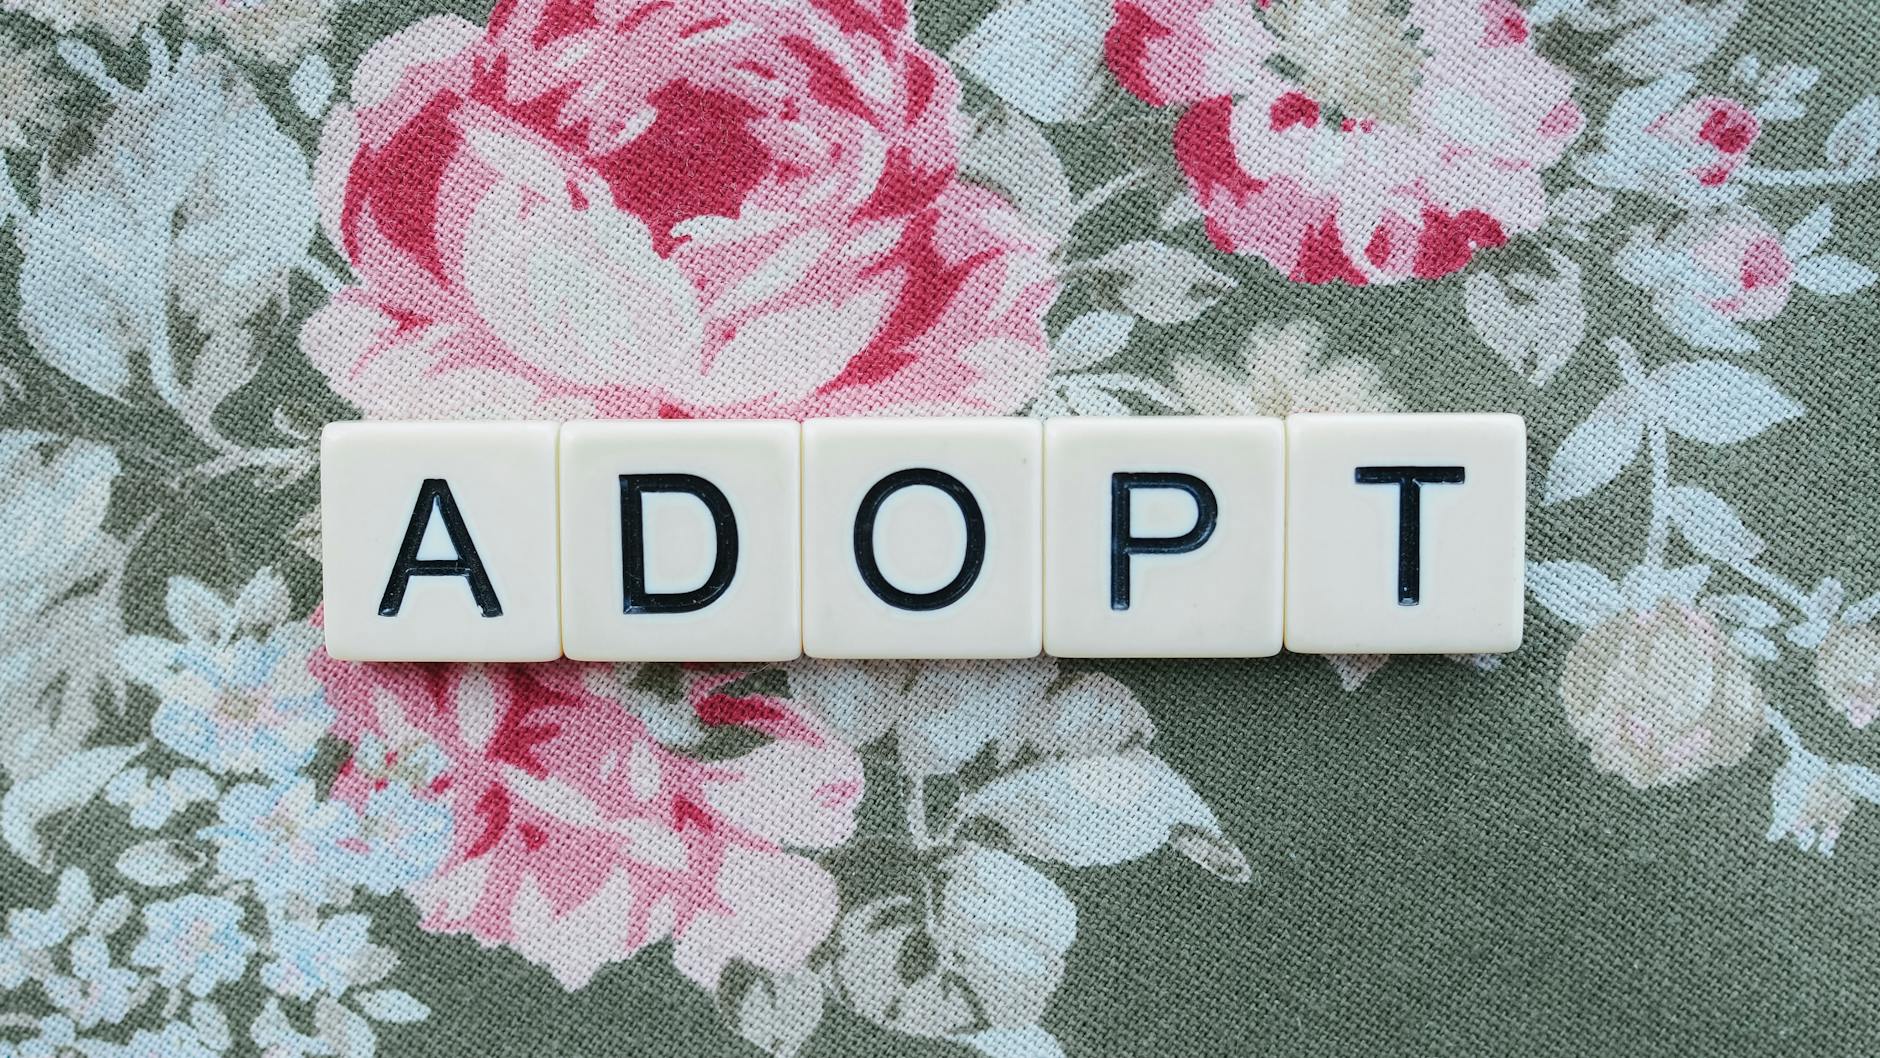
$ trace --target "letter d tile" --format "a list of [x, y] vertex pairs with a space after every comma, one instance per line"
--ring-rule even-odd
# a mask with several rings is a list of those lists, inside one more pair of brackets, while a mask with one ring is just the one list
[[561, 655], [557, 582], [555, 476], [557, 424], [546, 422], [478, 423], [363, 422], [329, 424], [322, 433], [321, 475], [325, 638], [331, 657], [359, 661], [547, 661]]
[[586, 661], [783, 661], [799, 656], [799, 426], [793, 421], [649, 421], [570, 422], [562, 429], [560, 471], [563, 631], [566, 656]]

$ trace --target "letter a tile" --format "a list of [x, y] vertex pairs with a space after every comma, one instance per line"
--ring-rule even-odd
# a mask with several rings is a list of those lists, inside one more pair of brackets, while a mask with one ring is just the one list
[[549, 422], [479, 423], [366, 422], [329, 424], [322, 433], [321, 480], [325, 638], [331, 657], [358, 661], [546, 661], [560, 656], [555, 470], [558, 424]]

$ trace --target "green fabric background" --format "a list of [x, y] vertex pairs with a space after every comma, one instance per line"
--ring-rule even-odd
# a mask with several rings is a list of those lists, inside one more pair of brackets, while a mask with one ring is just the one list
[[[1103, 871], [1041, 866], [1075, 901], [1080, 919], [1065, 978], [1043, 1021], [1071, 1055], [1857, 1055], [1880, 1047], [1880, 838], [1857, 816], [1831, 861], [1763, 840], [1780, 743], [1765, 736], [1746, 762], [1687, 784], [1642, 791], [1594, 770], [1568, 726], [1557, 688], [1576, 631], [1531, 603], [1526, 646], [1488, 673], [1441, 658], [1396, 658], [1353, 691], [1320, 659], [1100, 664], [1138, 694], [1157, 724], [1157, 749], [1195, 788], [1251, 863], [1251, 885], [1225, 885], [1168, 851]], [[1510, 411], [1528, 417], [1531, 450], [1530, 559], [1581, 558], [1616, 575], [1639, 559], [1650, 505], [1645, 461], [1585, 500], [1545, 507], [1540, 490], [1550, 456], [1619, 378], [1603, 339], [1623, 334], [1650, 368], [1693, 355], [1650, 311], [1642, 292], [1586, 262], [1587, 333], [1578, 353], [1546, 388], [1531, 387], [1473, 334], [1461, 306], [1464, 274], [1546, 267], [1544, 253], [1518, 240], [1448, 279], [1363, 289], [1292, 284], [1260, 259], [1219, 254], [1193, 224], [1164, 234], [1238, 283], [1192, 324], [1136, 326], [1122, 365], [1165, 380], [1172, 358], [1201, 354], [1231, 368], [1256, 322], [1317, 321], [1327, 354], [1367, 358], [1415, 410]], [[1841, 576], [1855, 598], [1880, 587], [1880, 308], [1872, 288], [1834, 300], [1797, 298], [1779, 319], [1755, 327], [1763, 347], [1732, 362], [1772, 377], [1807, 413], [1731, 448], [1671, 441], [1675, 476], [1722, 492], [1767, 542], [1766, 567]], [[231, 591], [263, 564], [284, 572], [301, 615], [318, 601], [318, 565], [285, 541], [318, 492], [311, 476], [275, 493], [242, 476], [198, 479], [202, 446], [149, 398], [109, 401], [39, 361], [16, 323], [21, 252], [0, 238], [0, 359], [14, 380], [0, 423], [111, 443], [125, 463], [106, 527], [117, 534], [150, 521], [125, 577], [125, 621], [131, 632], [161, 630], [164, 581], [183, 574]], [[420, 930], [408, 899], [366, 898], [376, 941], [399, 952], [401, 982], [433, 1008], [429, 1021], [385, 1039], [385, 1054], [510, 1056], [744, 1053], [710, 997], [676, 975], [660, 949], [610, 967], [572, 994], [515, 954]], [[1811, 156], [1847, 103], [1871, 89], [1880, 63], [1880, 9], [1867, 1], [1753, 7], [1701, 73], [1719, 86], [1730, 57], [1750, 50], [1818, 65], [1823, 75], [1808, 117], [1767, 129], [1758, 160]], [[287, 316], [256, 335], [265, 383], [239, 392], [219, 415], [229, 435], [261, 444], [276, 406], [303, 425], [353, 416], [297, 350], [297, 323], [324, 298], [317, 285], [297, 276]], [[1045, 130], [1079, 192], [1100, 185], [1166, 145], [1172, 120], [1110, 85], [1106, 122]], [[1758, 684], [1825, 757], [1880, 764], [1873, 740], [1822, 708], [1807, 651], [1756, 666]], [[1757, 203], [1779, 229], [1825, 199], [1834, 207], [1835, 249], [1871, 262], [1880, 230], [1880, 197], [1871, 181]], [[370, 3], [341, 8], [322, 53], [343, 73], [372, 42], [427, 13], [452, 9], [481, 25], [488, 4]], [[1591, 138], [1622, 79], [1596, 59], [1614, 36], [1546, 31], [1542, 53], [1574, 71]], [[964, 1053], [957, 1045], [894, 1035], [833, 1004], [807, 1055]], [[1083, 260], [1154, 230], [1162, 195], [1133, 195], [1079, 226], [1066, 256]], [[96, 805], [68, 821], [54, 847], [102, 875], [125, 827]], [[921, 40], [942, 55], [994, 6], [930, 0], [915, 7]], [[857, 834], [899, 828], [899, 776], [876, 748]], [[45, 907], [55, 878], [0, 854], [0, 905]], [[53, 156], [82, 151], [101, 94], [74, 93]], [[1052, 331], [1113, 295], [1094, 282], [1067, 288], [1050, 315]], [[91, 745], [135, 739], [148, 721], [149, 701], [100, 726]], [[282, 68], [251, 65], [250, 76], [277, 115], [292, 115]], [[1659, 219], [1664, 207], [1623, 195], [1602, 232]], [[12, 16], [0, 25], [24, 42], [53, 41], [46, 27]], [[890, 880], [901, 866], [886, 860], [842, 876]], [[967, 110], [997, 105], [986, 89], [968, 84]], [[1579, 182], [1565, 163], [1547, 173], [1551, 190]], [[311, 152], [317, 131], [305, 122], [288, 132]]]

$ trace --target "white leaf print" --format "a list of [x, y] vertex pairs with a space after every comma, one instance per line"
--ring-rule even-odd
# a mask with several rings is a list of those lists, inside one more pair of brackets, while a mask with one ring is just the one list
[[1796, 266], [1794, 279], [1796, 283], [1815, 293], [1830, 296], [1851, 293], [1865, 288], [1875, 282], [1876, 274], [1874, 270], [1840, 254], [1819, 254], [1800, 261]]
[[1814, 619], [1794, 624], [1785, 631], [1785, 637], [1791, 642], [1805, 649], [1813, 650], [1821, 645], [1830, 629], [1830, 623], [1821, 619]]
[[1572, 430], [1552, 457], [1543, 490], [1543, 504], [1550, 505], [1584, 496], [1613, 480], [1632, 462], [1639, 450], [1643, 435], [1643, 420], [1636, 410], [1636, 396], [1629, 388], [1616, 391], [1601, 402], [1587, 419]]
[[1606, 216], [1613, 208], [1616, 199], [1610, 193], [1590, 188], [1575, 187], [1561, 192], [1549, 198], [1549, 210], [1551, 215], [1572, 223], [1587, 224]]
[[[905, 895], [874, 899], [845, 913], [838, 931], [833, 974], [844, 999], [862, 1016], [902, 1032], [924, 1036], [961, 1036], [989, 1023], [996, 1028], [1019, 1028], [1036, 1023], [1063, 978], [1064, 957], [1076, 937], [1077, 909], [1057, 884], [1009, 853], [969, 844], [937, 865], [937, 876], [919, 903]], [[909, 953], [925, 968], [909, 979]]]
[[377, 1048], [377, 1035], [363, 1016], [342, 1006], [330, 996], [321, 996], [314, 1008], [313, 1020], [319, 1039], [330, 1046], [341, 1058], [373, 1058]]
[[55, 46], [55, 50], [68, 66], [105, 91], [107, 95], [116, 98], [128, 93], [128, 89], [111, 77], [99, 52], [90, 45], [71, 37], [62, 37]]
[[416, 998], [399, 989], [381, 989], [363, 993], [358, 998], [360, 1009], [369, 1017], [380, 1022], [409, 1023], [425, 1020], [430, 1014], [429, 1008]]
[[143, 88], [133, 92], [104, 76], [95, 52], [75, 44], [60, 52], [75, 68], [94, 77], [113, 99], [108, 115], [93, 128], [95, 148], [46, 182], [37, 211], [21, 222], [20, 320], [39, 357], [90, 389], [117, 398], [130, 378], [133, 355], [144, 354], [153, 387], [173, 407], [184, 401], [169, 335], [172, 302], [208, 331], [233, 327], [280, 291], [285, 272], [303, 260], [316, 220], [306, 160], [238, 72], [222, 58], [189, 46], [175, 59], [151, 36], [150, 68]]
[[1821, 645], [1835, 626], [1835, 615], [1841, 612], [1841, 605], [1848, 597], [1848, 591], [1837, 577], [1822, 577], [1822, 583], [1816, 585], [1806, 598], [1801, 600], [1801, 619], [1781, 634], [1796, 646], [1811, 650]]
[[1868, 768], [1860, 765], [1844, 764], [1838, 768], [1841, 779], [1855, 795], [1870, 803], [1880, 804], [1880, 775]]
[[1772, 68], [1762, 78], [1759, 89], [1764, 95], [1788, 97], [1804, 93], [1820, 81], [1821, 72], [1818, 67], [1789, 63], [1783, 63]]
[[46, 848], [36, 830], [41, 821], [55, 813], [82, 805], [91, 800], [128, 761], [144, 750], [144, 743], [128, 746], [106, 746], [74, 753], [41, 774], [14, 783], [0, 802], [0, 837], [11, 851], [21, 859], [42, 869], [50, 869], [52, 865]]
[[1000, 98], [1033, 119], [1048, 123], [1075, 122], [1089, 116], [1109, 80], [1103, 62], [1104, 37], [1108, 29], [1108, 6], [1084, 0], [1014, 0], [994, 10], [950, 51], [948, 58], [993, 91]]
[[969, 1035], [956, 1036], [952, 1038], [992, 1058], [1064, 1058], [1065, 1052], [1055, 1036], [1041, 1027], [1035, 1025], [1011, 1029], [995, 1029]]
[[149, 888], [165, 888], [185, 882], [204, 862], [204, 857], [175, 840], [158, 839], [138, 843], [125, 850], [115, 861], [116, 871], [134, 883]]
[[1053, 384], [1037, 397], [1028, 410], [1029, 416], [1037, 418], [1065, 417], [1072, 413], [1062, 385]]
[[1846, 594], [1844, 585], [1836, 577], [1824, 577], [1800, 604], [1804, 619], [1785, 630], [1786, 639], [1797, 645], [1810, 650], [1818, 648], [1832, 629], [1835, 616], [1841, 610]]
[[130, 353], [142, 347], [162, 316], [162, 246], [143, 236], [125, 203], [96, 192], [75, 191], [55, 198], [49, 191], [47, 203], [17, 229], [23, 256], [19, 280], [19, 320], [42, 360], [102, 396], [117, 398], [130, 377]]
[[[1526, 272], [1511, 273], [1505, 282], [1485, 272], [1472, 275], [1464, 283], [1464, 309], [1476, 333], [1517, 372], [1527, 374], [1532, 385], [1544, 387], [1578, 348], [1585, 334], [1586, 313], [1581, 296], [1581, 267], [1563, 254], [1551, 249], [1547, 251], [1555, 273], [1550, 276]], [[1515, 289], [1520, 299], [1511, 299], [1506, 289]]]
[[1190, 786], [1159, 758], [1143, 750], [1127, 750], [1116, 754], [1045, 761], [1004, 775], [971, 794], [960, 807], [961, 818], [983, 817], [1001, 825], [1019, 852], [1075, 866], [1112, 865], [1145, 856], [1167, 843], [1176, 827], [1188, 826], [1219, 834], [1219, 822]]
[[1760, 119], [1766, 121], [1783, 121], [1794, 120], [1805, 115], [1806, 109], [1804, 105], [1791, 99], [1781, 98], [1771, 98], [1755, 108], [1754, 113]]
[[1071, 321], [1060, 334], [1053, 347], [1052, 370], [1075, 371], [1092, 367], [1122, 352], [1128, 342], [1135, 320], [1131, 314], [1106, 311], [1093, 311], [1082, 315]]
[[1076, 376], [1067, 381], [1082, 382], [1117, 392], [1136, 394], [1170, 410], [1181, 408], [1181, 399], [1166, 387], [1152, 380], [1127, 372], [1110, 372]]
[[[1116, 678], [1102, 673], [1084, 673], [1034, 704], [1028, 704], [1019, 717], [1019, 729], [1025, 744], [1048, 756], [1084, 756], [1118, 751], [1132, 745], [1143, 745], [1154, 739], [1154, 722], [1131, 689]], [[1009, 763], [1009, 757], [1002, 753], [1002, 763]]]
[[[908, 775], [917, 777], [955, 773], [988, 745], [1017, 739], [1018, 719], [1027, 704], [1041, 699], [1058, 674], [1056, 666], [1048, 657], [992, 667], [962, 662], [942, 662], [923, 665], [903, 693], [905, 713], [896, 733], [900, 764]], [[877, 702], [874, 709], [886, 708], [887, 702]]]
[[188, 642], [215, 645], [226, 643], [234, 634], [237, 617], [236, 609], [203, 584], [190, 578], [178, 576], [169, 579], [165, 600], [166, 613], [170, 623]]
[[1731, 594], [1712, 597], [1706, 600], [1706, 606], [1710, 611], [1726, 621], [1758, 629], [1770, 628], [1780, 622], [1781, 613], [1776, 607], [1764, 600], [1754, 596], [1742, 594]]
[[1595, 625], [1625, 609], [1625, 599], [1618, 586], [1604, 573], [1588, 564], [1574, 561], [1537, 561], [1528, 563], [1526, 579], [1528, 588], [1538, 602], [1557, 618], [1567, 623], [1583, 627]]
[[798, 1054], [820, 1024], [826, 1007], [823, 981], [812, 971], [771, 973], [740, 964], [728, 970], [718, 992], [719, 1007], [738, 1034], [767, 1054], [787, 1058]]
[[1790, 228], [1784, 236], [1782, 246], [1784, 254], [1792, 260], [1799, 260], [1815, 252], [1828, 239], [1832, 229], [1832, 206], [1825, 201]]
[[1155, 241], [1140, 240], [1122, 244], [1084, 266], [1092, 270], [1121, 273], [1129, 277], [1118, 296], [1126, 308], [1152, 323], [1163, 325], [1192, 321], [1214, 303], [1222, 293], [1238, 285], [1231, 277], [1212, 268], [1191, 252]]
[[1252, 879], [1251, 865], [1242, 851], [1222, 834], [1189, 827], [1177, 827], [1170, 840], [1170, 846], [1194, 863], [1222, 880], [1244, 885]]
[[1072, 374], [1055, 376], [1048, 380], [1046, 391], [1037, 398], [1029, 412], [1035, 417], [1080, 415], [1103, 416], [1126, 416], [1136, 414], [1136, 410], [1122, 400], [1117, 394], [1130, 393], [1170, 411], [1182, 408], [1181, 398], [1160, 383], [1126, 372], [1104, 372], [1091, 374]]
[[1825, 152], [1828, 163], [1831, 167], [1844, 170], [1856, 168], [1872, 162], [1880, 151], [1880, 96], [1868, 95], [1853, 105], [1837, 122], [1826, 139]]
[[190, 1005], [190, 1023], [203, 1043], [212, 1051], [218, 1053], [225, 1051], [230, 1046], [231, 1036], [226, 1016], [217, 1004], [206, 1000], [197, 1000]]
[[289, 89], [297, 107], [309, 118], [319, 118], [324, 111], [335, 89], [335, 81], [330, 64], [319, 54], [311, 54], [304, 58], [297, 66], [289, 81]]
[[1325, 659], [1337, 675], [1342, 689], [1348, 692], [1358, 690], [1390, 661], [1391, 654], [1361, 654], [1325, 655]]
[[976, 182], [990, 183], [1012, 201], [1027, 218], [1061, 241], [1068, 235], [1076, 214], [1076, 201], [1062, 161], [1037, 124], [1014, 110], [998, 108], [977, 120], [961, 148], [961, 171]]
[[1695, 66], [1705, 61], [1723, 41], [1747, 7], [1747, 0], [1724, 0], [1704, 7], [1676, 0], [1666, 0], [1654, 6], [1662, 13], [1624, 34], [1600, 56], [1601, 60], [1618, 66], [1634, 78], [1644, 79]]
[[108, 937], [114, 934], [128, 922], [134, 906], [128, 895], [120, 893], [101, 902], [93, 912], [85, 927], [87, 931], [102, 937]]
[[1766, 661], [1773, 661], [1779, 659], [1779, 651], [1775, 643], [1766, 635], [1759, 631], [1744, 628], [1737, 630], [1730, 635], [1730, 643], [1746, 655]]
[[1005, 852], [971, 845], [941, 864], [943, 880], [933, 922], [933, 942], [971, 985], [988, 1020], [996, 1026], [1009, 1027], [1036, 1022], [1062, 978], [1063, 959], [1077, 935], [1076, 908], [1062, 889], [1035, 869]]
[[1852, 605], [1843, 613], [1841, 620], [1846, 624], [1852, 625], [1865, 623], [1880, 615], [1880, 593], [1875, 593]]
[[235, 606], [235, 614], [239, 623], [245, 626], [269, 626], [285, 622], [289, 616], [291, 600], [285, 580], [272, 567], [264, 567], [255, 574], [239, 593]]
[[1764, 542], [1746, 527], [1732, 507], [1720, 497], [1706, 489], [1696, 486], [1679, 486], [1668, 490], [1669, 515], [1692, 548], [1704, 556], [1728, 563], [1752, 559], [1764, 549]]
[[1755, 437], [1776, 424], [1804, 414], [1802, 406], [1779, 391], [1771, 378], [1716, 359], [1667, 365], [1650, 376], [1661, 397], [1664, 426], [1679, 436], [1708, 444], [1733, 444]]
[[1120, 417], [1130, 415], [1130, 409], [1117, 398], [1099, 386], [1082, 379], [1066, 380], [1064, 387], [1065, 398], [1074, 415]]
[[1620, 584], [1630, 609], [1643, 611], [1655, 608], [1661, 600], [1669, 599], [1692, 606], [1712, 575], [1712, 568], [1704, 563], [1666, 569], [1642, 565], [1630, 569]]
[[[1707, 277], [1693, 276], [1691, 285], [1675, 285], [1659, 290], [1652, 299], [1653, 308], [1671, 331], [1697, 349], [1716, 352], [1748, 353], [1760, 348], [1760, 340], [1722, 313], [1706, 299], [1716, 293], [1705, 288], [1715, 283]], [[1682, 260], [1678, 267], [1688, 272], [1688, 262]]]
[[1171, 230], [1182, 225], [1204, 220], [1205, 214], [1200, 204], [1191, 191], [1184, 187], [1167, 201], [1158, 213], [1157, 226], [1164, 231]]

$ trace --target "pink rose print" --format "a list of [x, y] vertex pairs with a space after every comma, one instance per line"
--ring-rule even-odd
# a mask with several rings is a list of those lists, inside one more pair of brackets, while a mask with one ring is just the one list
[[1709, 96], [1690, 101], [1658, 118], [1645, 127], [1648, 134], [1694, 152], [1699, 160], [1687, 171], [1703, 187], [1715, 187], [1725, 183], [1736, 166], [1746, 157], [1760, 130], [1760, 124], [1755, 115], [1738, 102], [1723, 97]]
[[1507, 0], [1414, 0], [1405, 18], [1383, 0], [1274, 0], [1253, 5], [1241, 0], [1117, 0], [1105, 47], [1109, 66], [1124, 86], [1150, 104], [1186, 106], [1174, 132], [1174, 153], [1206, 215], [1208, 236], [1223, 251], [1260, 256], [1295, 281], [1364, 284], [1439, 277], [1463, 268], [1475, 253], [1541, 226], [1547, 208], [1540, 172], [1558, 159], [1585, 124], [1567, 73], [1538, 55], [1522, 10]]
[[832, 928], [837, 912], [836, 882], [822, 867], [787, 848], [829, 848], [848, 840], [862, 789], [862, 767], [854, 751], [783, 701], [724, 693], [728, 675], [688, 673], [690, 704], [704, 728], [743, 727], [772, 740], [730, 760], [698, 761], [665, 747], [629, 707], [624, 678], [613, 666], [559, 662], [541, 666], [361, 665], [336, 662], [320, 651], [311, 665], [341, 717], [333, 731], [356, 747], [332, 793], [356, 805], [400, 775], [450, 810], [454, 823], [451, 849], [434, 875], [407, 888], [430, 931], [467, 933], [487, 945], [504, 945], [547, 967], [566, 988], [580, 988], [603, 966], [669, 937], [679, 972], [709, 990], [734, 958], [776, 971], [799, 968]]
[[1699, 269], [1715, 278], [1728, 293], [1708, 297], [1708, 304], [1726, 318], [1739, 321], [1762, 321], [1776, 318], [1787, 304], [1793, 284], [1793, 266], [1782, 245], [1781, 234], [1751, 215], [1744, 220], [1728, 214], [1700, 236], [1691, 250], [1691, 257]]
[[431, 18], [378, 43], [357, 67], [350, 100], [327, 119], [315, 169], [324, 226], [359, 278], [305, 325], [302, 345], [338, 392], [374, 417], [807, 416], [883, 410], [937, 414], [1006, 413], [1023, 406], [1041, 382], [1048, 350], [1041, 320], [1055, 293], [1046, 242], [1002, 197], [957, 179], [960, 86], [946, 64], [914, 41], [906, 8], [895, 0], [819, 0], [799, 5], [751, 5], [722, 0], [502, 0], [484, 31], [457, 18]]

